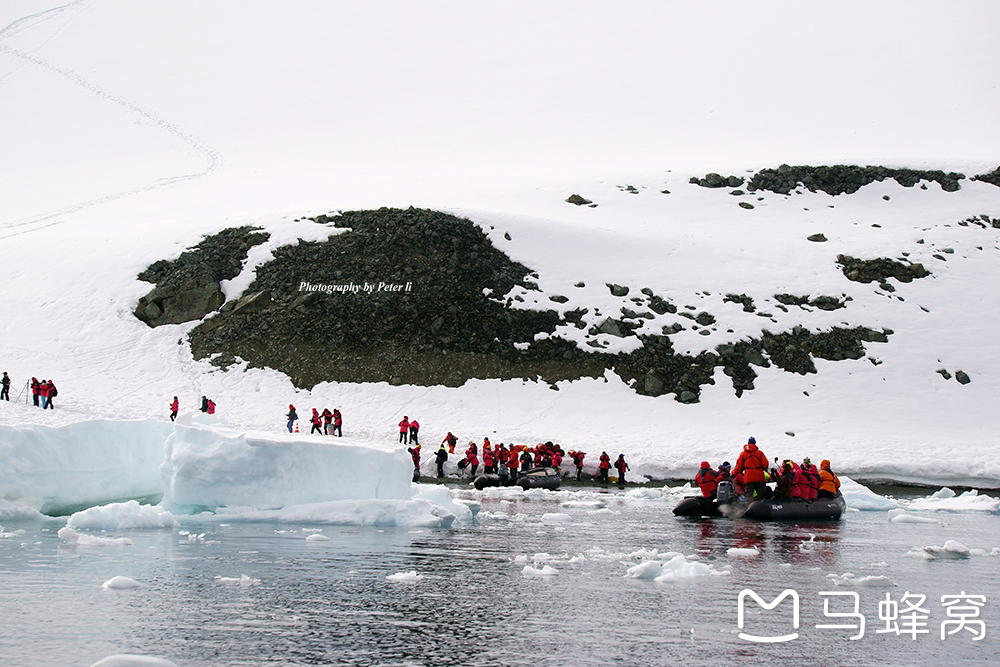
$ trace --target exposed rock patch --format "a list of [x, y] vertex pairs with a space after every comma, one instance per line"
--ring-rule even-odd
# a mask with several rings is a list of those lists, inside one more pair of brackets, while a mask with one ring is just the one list
[[977, 175], [972, 177], [972, 180], [985, 182], [1000, 187], [1000, 165], [996, 169], [988, 173]]
[[923, 278], [932, 275], [921, 263], [905, 263], [887, 258], [878, 258], [870, 260], [863, 260], [842, 254], [837, 256], [837, 262], [841, 267], [845, 277], [855, 282], [865, 283], [878, 282], [885, 284], [888, 278], [893, 278], [904, 283], [908, 283], [915, 279]]
[[139, 300], [133, 315], [151, 327], [167, 324], [177, 324], [201, 318], [219, 308], [225, 300], [219, 285], [220, 281], [232, 279], [239, 274], [250, 248], [267, 241], [270, 235], [252, 227], [227, 229], [208, 237], [173, 261], [159, 260], [138, 275], [139, 279], [157, 285], [154, 289]]
[[841, 194], [851, 194], [868, 184], [890, 178], [905, 187], [911, 187], [922, 181], [935, 181], [946, 191], [956, 191], [960, 188], [959, 181], [965, 178], [964, 174], [937, 170], [894, 169], [881, 166], [836, 165], [832, 166], [791, 166], [784, 164], [775, 169], [764, 169], [754, 174], [747, 185], [749, 191], [765, 190], [786, 195], [801, 186], [813, 192], [822, 191], [834, 196]]

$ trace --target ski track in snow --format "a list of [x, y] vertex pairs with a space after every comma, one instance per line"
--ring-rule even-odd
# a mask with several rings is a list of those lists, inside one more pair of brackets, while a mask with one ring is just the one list
[[[0, 237], [3, 240], [64, 223], [57, 218], [88, 208], [138, 194], [205, 177], [216, 171], [223, 161], [221, 155], [197, 137], [128, 99], [105, 90], [73, 71], [29, 53], [12, 48], [3, 44], [3, 40], [31, 28], [41, 25], [71, 8], [84, 4], [84, 0], [76, 1], [19, 18], [0, 29], [0, 53], [8, 54], [28, 64], [47, 69], [99, 98], [121, 107], [167, 132], [202, 154], [206, 161], [205, 167], [197, 172], [160, 178], [152, 184], [115, 193], [69, 206], [53, 212], [21, 221], [0, 224], [0, 229], [11, 230], [23, 228]], [[49, 42], [59, 32], [57, 31], [37, 47], [36, 51]]]

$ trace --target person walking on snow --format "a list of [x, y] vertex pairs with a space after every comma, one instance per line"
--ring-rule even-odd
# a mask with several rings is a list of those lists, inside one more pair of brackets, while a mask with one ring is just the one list
[[405, 414], [403, 418], [398, 424], [399, 428], [399, 442], [403, 444], [408, 444], [409, 423], [408, 418]]
[[454, 454], [455, 447], [457, 443], [457, 437], [455, 436], [449, 431], [443, 440], [441, 444], [447, 444], [449, 454]]
[[319, 432], [322, 433], [322, 418], [320, 414], [316, 408], [312, 408], [312, 415], [310, 420], [312, 425], [310, 433], [311, 434]]
[[323, 435], [330, 435], [330, 427], [333, 417], [333, 415], [328, 408], [324, 408], [323, 412], [321, 414], [323, 421]]
[[626, 485], [625, 472], [631, 468], [629, 468], [624, 458], [624, 454], [620, 454], [614, 465], [618, 472], [618, 486], [623, 489]]
[[7, 372], [5, 371], [2, 376], [2, 379], [0, 379], [0, 400], [5, 400], [10, 401], [9, 396], [9, 392], [11, 381], [9, 377]]
[[287, 415], [287, 426], [289, 433], [292, 433], [294, 424], [298, 419], [297, 413], [293, 404], [289, 404], [289, 411]]
[[330, 434], [336, 433], [337, 437], [342, 437], [342, 415], [339, 409], [335, 408], [333, 412], [333, 429]]
[[415, 419], [409, 422], [409, 434], [410, 444], [419, 444], [418, 436], [419, 428], [419, 422]]
[[170, 419], [173, 423], [178, 415], [179, 407], [179, 401], [177, 396], [173, 396], [173, 401], [168, 408], [171, 410]]

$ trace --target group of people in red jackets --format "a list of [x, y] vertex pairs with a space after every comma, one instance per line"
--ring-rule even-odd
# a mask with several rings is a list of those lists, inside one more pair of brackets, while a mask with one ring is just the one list
[[405, 414], [402, 420], [398, 423], [399, 431], [399, 443], [406, 444], [419, 445], [419, 423], [416, 419], [410, 420]]
[[58, 395], [58, 391], [51, 380], [38, 380], [34, 377], [31, 378], [31, 388], [33, 400], [33, 405], [37, 407], [40, 405], [43, 409], [54, 409], [52, 399]]
[[[800, 464], [788, 459], [783, 462], [780, 469], [770, 467], [766, 455], [757, 447], [755, 438], [750, 437], [736, 461], [735, 467], [731, 467], [728, 461], [723, 463], [718, 470], [713, 470], [708, 461], [703, 461], [694, 479], [705, 498], [715, 499], [719, 482], [727, 481], [732, 483], [734, 496], [740, 501], [769, 498], [813, 500], [819, 498], [831, 498], [836, 495], [840, 486], [840, 480], [832, 470], [830, 460], [822, 460], [818, 469], [807, 456]], [[767, 482], [774, 482], [775, 488], [771, 491]]]

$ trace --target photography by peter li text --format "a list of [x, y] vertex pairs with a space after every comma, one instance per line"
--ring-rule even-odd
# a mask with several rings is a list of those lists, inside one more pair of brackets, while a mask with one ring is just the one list
[[390, 293], [411, 292], [413, 287], [412, 282], [400, 283], [378, 282], [369, 282], [365, 281], [358, 283], [353, 282], [333, 284], [316, 284], [305, 281], [300, 281], [299, 292], [319, 292], [327, 294], [340, 293]]
[[[915, 641], [920, 635], [929, 635], [944, 611], [939, 626], [941, 642], [956, 635], [972, 641], [982, 640], [986, 634], [986, 624], [979, 614], [986, 604], [985, 595], [972, 595], [962, 591], [956, 594], [941, 596], [940, 606], [936, 607], [927, 600], [927, 595], [906, 592], [896, 601], [891, 594], [887, 591], [877, 605], [878, 620], [882, 623], [874, 633], [908, 637]], [[795, 589], [786, 589], [768, 603], [751, 589], [743, 589], [738, 596], [738, 637], [746, 641], [760, 643], [788, 642], [799, 638], [800, 612], [800, 597]], [[823, 602], [823, 616], [836, 622], [815, 624], [815, 629], [825, 631], [841, 631], [845, 639], [856, 641], [864, 637], [866, 629], [866, 617], [861, 611], [861, 597], [856, 591], [825, 591], [816, 593]], [[745, 620], [745, 607], [749, 597], [766, 612], [774, 609], [787, 598], [792, 608], [791, 632], [785, 634], [761, 635], [744, 632]], [[932, 607], [937, 610], [932, 623]]]

